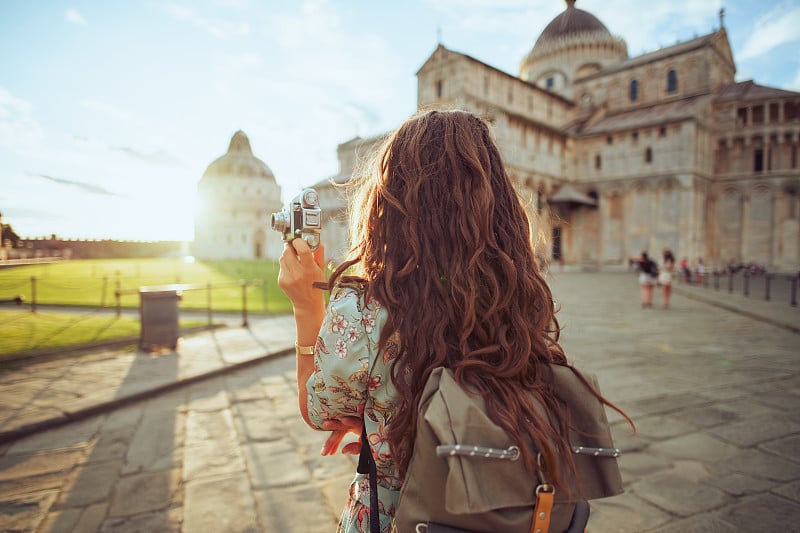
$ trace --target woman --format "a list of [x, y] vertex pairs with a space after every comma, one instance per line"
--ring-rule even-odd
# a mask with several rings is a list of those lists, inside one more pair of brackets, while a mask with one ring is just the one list
[[638, 261], [639, 278], [639, 282], [641, 289], [641, 304], [642, 308], [652, 307], [653, 301], [654, 286], [658, 275], [658, 269], [656, 263], [649, 258], [648, 253], [643, 251]]
[[671, 293], [672, 274], [675, 268], [675, 259], [673, 254], [670, 249], [665, 248], [663, 252], [663, 267], [659, 273], [658, 278], [659, 283], [662, 287], [664, 304], [664, 310], [669, 308]]
[[[330, 303], [326, 313], [322, 292], [311, 285], [324, 281], [321, 254], [313, 255], [302, 239], [295, 239], [282, 255], [279, 283], [292, 302], [297, 326], [297, 370], [300, 411], [310, 427], [332, 431], [322, 454], [334, 454], [348, 430], [359, 434], [363, 422], [378, 468], [381, 530], [389, 531], [415, 438], [417, 406], [424, 384], [434, 367], [452, 368], [459, 383], [483, 392], [494, 420], [519, 442], [531, 442], [542, 451], [549, 479], [557, 486], [564, 482], [552, 459], [559, 456], [572, 465], [562, 406], [554, 398], [552, 387], [541, 379], [547, 363], [567, 364], [558, 340], [559, 332], [551, 293], [533, 256], [529, 221], [485, 122], [463, 111], [432, 111], [409, 118], [384, 144], [373, 172], [361, 179], [359, 200], [352, 205], [351, 256], [330, 276]], [[337, 531], [368, 531], [369, 491], [366, 476], [356, 475]], [[554, 416], [554, 423], [533, 409], [531, 396]], [[534, 473], [534, 457], [530, 448], [523, 449], [524, 466]], [[350, 442], [342, 452], [358, 452], [359, 444]]]

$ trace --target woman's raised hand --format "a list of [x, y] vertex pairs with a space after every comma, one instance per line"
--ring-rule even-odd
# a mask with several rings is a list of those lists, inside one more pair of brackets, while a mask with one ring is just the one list
[[296, 312], [317, 311], [324, 303], [324, 296], [322, 291], [313, 287], [314, 282], [325, 282], [324, 267], [324, 248], [321, 244], [314, 253], [303, 239], [297, 238], [286, 245], [284, 251], [279, 260], [280, 270], [278, 277], [278, 284], [290, 300]]

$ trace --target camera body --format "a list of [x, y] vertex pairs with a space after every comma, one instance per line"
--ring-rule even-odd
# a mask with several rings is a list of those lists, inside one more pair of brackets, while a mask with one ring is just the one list
[[291, 200], [283, 211], [271, 214], [271, 229], [282, 233], [284, 242], [289, 242], [296, 238], [302, 238], [314, 252], [320, 245], [321, 219], [321, 211], [318, 195], [314, 188], [305, 188], [295, 197]]

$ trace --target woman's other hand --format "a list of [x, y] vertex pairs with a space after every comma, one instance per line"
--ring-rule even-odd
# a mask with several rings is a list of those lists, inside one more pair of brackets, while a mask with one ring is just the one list
[[[323, 424], [323, 428], [327, 430], [331, 430], [331, 434], [324, 444], [321, 451], [322, 456], [334, 455], [345, 436], [349, 433], [361, 434], [362, 419], [358, 417], [342, 417], [341, 419], [335, 420], [326, 420]], [[342, 449], [340, 453], [356, 455], [360, 453], [361, 445], [361, 439], [347, 444]]]

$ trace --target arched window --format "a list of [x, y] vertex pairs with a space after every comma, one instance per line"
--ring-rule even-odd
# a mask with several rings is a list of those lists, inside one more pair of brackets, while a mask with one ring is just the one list
[[638, 97], [638, 80], [633, 79], [630, 83], [630, 100], [633, 102], [637, 101]]
[[678, 80], [677, 73], [674, 69], [670, 69], [667, 74], [667, 93], [671, 94], [677, 91], [678, 87]]
[[602, 159], [600, 155], [596, 155], [595, 158], [595, 169], [599, 169], [598, 170], [602, 168]]
[[645, 151], [644, 158], [645, 162], [647, 163], [651, 163], [652, 161], [652, 149], [648, 146]]
[[442, 97], [443, 91], [443, 83], [441, 80], [437, 80], [436, 83], [436, 94], [437, 98], [438, 98]]

